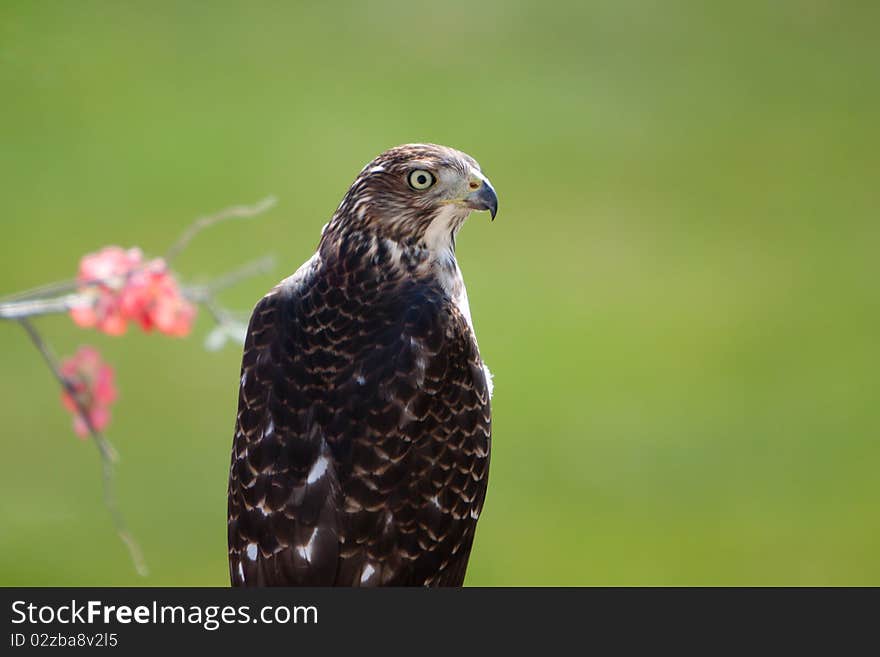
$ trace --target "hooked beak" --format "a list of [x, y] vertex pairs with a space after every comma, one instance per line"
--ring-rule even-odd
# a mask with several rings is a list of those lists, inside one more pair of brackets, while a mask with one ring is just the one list
[[482, 178], [480, 187], [468, 195], [464, 200], [465, 205], [471, 209], [483, 211], [488, 210], [493, 221], [497, 213], [498, 205], [498, 201], [496, 193], [494, 189], [487, 179]]

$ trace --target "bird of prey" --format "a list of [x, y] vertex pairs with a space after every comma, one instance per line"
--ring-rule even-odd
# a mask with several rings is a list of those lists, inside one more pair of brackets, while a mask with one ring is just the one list
[[388, 150], [366, 165], [351, 185], [322, 234], [316, 254], [257, 303], [250, 321], [244, 349], [228, 488], [228, 556], [232, 586], [308, 585], [313, 586], [461, 586], [486, 492], [490, 450], [492, 381], [479, 353], [463, 280], [455, 255], [456, 234], [473, 209], [497, 213], [497, 195], [474, 158], [450, 148], [431, 144], [408, 144]]

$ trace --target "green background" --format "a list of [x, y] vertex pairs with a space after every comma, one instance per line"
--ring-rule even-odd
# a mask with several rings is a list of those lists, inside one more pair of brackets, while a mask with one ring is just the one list
[[[498, 220], [475, 214], [459, 238], [459, 254], [483, 355], [496, 377], [491, 485], [467, 578], [470, 585], [611, 584], [880, 584], [880, 455], [878, 249], [880, 242], [880, 3], [825, 0], [727, 3], [622, 1], [582, 2], [303, 3], [37, 2], [5, 0], [0, 8], [0, 180], [2, 188], [0, 295], [74, 275], [80, 255], [107, 244], [136, 245], [160, 255], [194, 216], [275, 193], [280, 204], [262, 219], [223, 225], [199, 238], [177, 264], [187, 280], [210, 277], [267, 252], [279, 256], [276, 272], [246, 281], [222, 297], [227, 306], [244, 311], [313, 252], [319, 232], [360, 167], [386, 147], [415, 140], [458, 146], [478, 159], [501, 197]], [[108, 435], [124, 456], [117, 473], [120, 502], [153, 570], [146, 580], [136, 575], [102, 505], [97, 453], [74, 436], [51, 376], [16, 324], [0, 323], [0, 452], [0, 585], [226, 585], [225, 492], [240, 353], [235, 346], [211, 354], [200, 346], [211, 325], [202, 315], [191, 339], [177, 340], [132, 330], [122, 339], [83, 330], [61, 315], [37, 323], [61, 355], [90, 342], [116, 367], [121, 394]]]

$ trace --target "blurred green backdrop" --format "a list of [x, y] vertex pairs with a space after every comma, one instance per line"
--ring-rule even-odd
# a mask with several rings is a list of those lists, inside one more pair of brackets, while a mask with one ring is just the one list
[[[276, 193], [278, 208], [252, 223], [230, 223], [200, 237], [177, 264], [185, 277], [211, 276], [268, 252], [279, 255], [278, 271], [246, 282], [223, 296], [229, 306], [244, 310], [312, 253], [322, 227], [361, 165], [389, 146], [410, 141], [445, 142], [475, 155], [498, 190], [502, 208], [495, 224], [476, 214], [458, 239], [482, 353], [496, 376], [491, 484], [467, 579], [467, 584], [880, 584], [880, 457], [878, 247], [880, 236], [880, 3], [821, 0], [720, 3], [679, 1], [364, 3], [5, 2], [0, 6], [0, 179], [2, 183], [2, 294], [74, 275], [80, 255], [106, 244], [136, 245], [159, 255], [195, 216]], [[137, 578], [102, 506], [97, 452], [75, 438], [51, 377], [17, 325], [0, 324], [3, 477], [0, 481], [0, 585], [226, 585], [225, 490], [240, 357], [238, 347], [211, 354], [200, 347], [211, 324], [202, 316], [193, 337], [182, 341], [132, 331], [121, 340], [78, 329], [64, 316], [38, 322], [59, 353], [95, 343], [116, 367], [121, 394], [109, 435], [124, 457], [118, 472], [119, 499], [153, 572]]]

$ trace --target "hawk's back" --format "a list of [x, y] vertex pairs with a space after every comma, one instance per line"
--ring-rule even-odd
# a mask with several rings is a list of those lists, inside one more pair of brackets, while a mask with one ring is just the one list
[[254, 310], [244, 351], [228, 493], [228, 535], [230, 572], [233, 585], [461, 585], [486, 489], [489, 462], [490, 422], [489, 384], [469, 321], [450, 294], [433, 276], [419, 276], [417, 256], [387, 240], [350, 235], [332, 245], [327, 244], [295, 274], [263, 298]]

